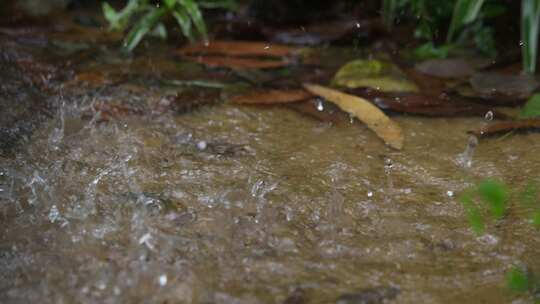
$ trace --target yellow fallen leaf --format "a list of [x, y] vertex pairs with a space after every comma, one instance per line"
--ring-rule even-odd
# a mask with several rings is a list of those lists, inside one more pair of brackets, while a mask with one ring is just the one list
[[332, 89], [323, 86], [312, 84], [303, 84], [304, 88], [312, 94], [322, 97], [331, 102], [334, 103], [343, 110], [353, 115], [364, 123], [391, 147], [400, 150], [403, 146], [404, 139], [400, 128], [398, 124], [391, 120], [378, 108], [366, 100], [357, 96], [351, 95]]

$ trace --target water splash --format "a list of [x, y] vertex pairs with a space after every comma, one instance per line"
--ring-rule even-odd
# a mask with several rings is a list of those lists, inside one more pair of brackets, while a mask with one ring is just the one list
[[457, 156], [456, 161], [458, 165], [464, 168], [471, 168], [473, 162], [473, 158], [475, 150], [478, 144], [478, 138], [475, 136], [470, 136], [464, 152], [460, 154]]

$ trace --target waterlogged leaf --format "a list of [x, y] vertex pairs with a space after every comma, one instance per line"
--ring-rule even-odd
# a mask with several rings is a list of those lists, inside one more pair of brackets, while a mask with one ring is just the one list
[[257, 90], [243, 95], [239, 95], [235, 96], [228, 101], [238, 104], [263, 104], [267, 105], [274, 104], [280, 104], [297, 102], [306, 100], [313, 97], [313, 95], [304, 90]]
[[311, 93], [322, 97], [335, 104], [343, 110], [354, 116], [364, 123], [391, 147], [400, 150], [403, 146], [403, 142], [404, 140], [401, 129], [396, 123], [388, 118], [382, 111], [365, 99], [352, 95], [346, 94], [336, 90], [313, 84], [304, 84], [304, 88]]
[[240, 41], [210, 41], [207, 43], [188, 45], [178, 50], [179, 53], [183, 55], [216, 55], [233, 56], [256, 57], [277, 57], [279, 58], [293, 55], [300, 50], [297, 48], [291, 47], [284, 45], [262, 42]]
[[203, 56], [192, 57], [190, 56], [184, 58], [212, 67], [221, 67], [235, 69], [268, 69], [284, 67], [288, 66], [290, 63], [285, 60], [264, 60], [248, 58], [231, 57], [211, 56], [207, 57]]
[[465, 60], [461, 59], [430, 59], [416, 65], [416, 69], [421, 72], [428, 75], [440, 78], [460, 78], [467, 77], [471, 75], [475, 72], [471, 64]]
[[487, 137], [503, 133], [507, 133], [513, 131], [521, 131], [519, 132], [527, 131], [531, 131], [540, 130], [540, 119], [524, 119], [522, 120], [510, 121], [495, 123], [489, 125], [478, 129], [469, 131], [468, 133], [475, 135], [479, 137]]
[[533, 77], [529, 75], [510, 75], [490, 72], [492, 73], [475, 73], [470, 79], [471, 87], [477, 92], [487, 95], [492, 95], [496, 94], [510, 96], [516, 98], [528, 98], [531, 94], [539, 85], [538, 81]]
[[389, 92], [418, 92], [417, 86], [407, 78], [399, 68], [391, 63], [377, 60], [370, 60], [358, 59], [350, 62], [343, 66], [336, 74], [332, 82], [333, 85], [349, 88], [369, 87], [378, 90]]
[[480, 197], [490, 208], [491, 212], [496, 218], [500, 218], [504, 216], [506, 208], [509, 195], [505, 185], [499, 181], [487, 180], [481, 183], [478, 187], [478, 192]]
[[519, 118], [524, 119], [540, 117], [540, 94], [535, 94], [529, 98], [527, 102], [521, 110], [519, 114]]
[[529, 278], [526, 272], [523, 270], [517, 267], [513, 267], [511, 271], [507, 274], [507, 287], [512, 291], [521, 293], [526, 292], [529, 290], [530, 282]]
[[362, 97], [371, 101], [381, 109], [404, 113], [429, 116], [447, 116], [451, 117], [458, 116], [483, 116], [490, 111], [498, 118], [504, 118], [507, 116], [495, 110], [490, 107], [468, 102], [456, 97], [451, 97], [444, 94], [430, 95], [419, 93], [389, 93], [368, 89], [350, 89], [345, 92]]

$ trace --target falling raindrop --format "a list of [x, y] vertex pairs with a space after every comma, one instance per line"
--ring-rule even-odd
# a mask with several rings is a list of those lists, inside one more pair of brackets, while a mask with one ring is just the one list
[[368, 191], [367, 196], [371, 198], [372, 196], [373, 198], [373, 192], [372, 191]]
[[446, 193], [447, 196], [449, 197], [453, 197], [454, 196], [454, 192], [450, 190], [449, 189]]
[[159, 285], [162, 286], [162, 287], [166, 285], [168, 281], [167, 275], [165, 274], [163, 274], [159, 276]]
[[349, 114], [349, 118], [350, 124], [353, 124], [354, 122], [354, 116], [351, 114]]

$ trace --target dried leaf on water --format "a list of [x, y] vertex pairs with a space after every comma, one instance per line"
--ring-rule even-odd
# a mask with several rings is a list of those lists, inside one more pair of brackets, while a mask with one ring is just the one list
[[263, 104], [267, 105], [274, 104], [280, 104], [297, 102], [306, 100], [314, 96], [308, 92], [304, 90], [298, 89], [292, 89], [290, 90], [257, 90], [246, 93], [248, 94], [239, 95], [232, 97], [229, 101], [233, 103], [240, 104]]
[[298, 49], [284, 45], [262, 42], [236, 41], [212, 41], [207, 44], [196, 44], [185, 46], [178, 51], [185, 58], [212, 67], [222, 67], [234, 69], [266, 69], [284, 67], [289, 65], [293, 62], [292, 57], [298, 53]]
[[395, 122], [391, 120], [379, 109], [368, 101], [362, 98], [344, 93], [339, 91], [318, 85], [310, 84], [304, 84], [305, 89], [314, 94], [320, 96], [337, 105], [343, 110], [353, 115], [363, 122], [390, 146], [396, 149], [402, 149], [404, 140], [401, 129]]
[[207, 66], [214, 67], [221, 67], [235, 69], [263, 69], [278, 68], [287, 66], [291, 63], [286, 60], [267, 60], [251, 58], [230, 57], [214, 56], [198, 56], [194, 57], [184, 57], [187, 59]]
[[487, 137], [495, 135], [512, 131], [521, 131], [519, 132], [540, 130], [540, 119], [525, 119], [521, 120], [509, 121], [494, 123], [490, 125], [474, 130], [468, 132], [479, 137]]
[[474, 115], [484, 116], [487, 112], [491, 111], [498, 118], [506, 118], [506, 115], [495, 110], [491, 107], [465, 101], [461, 98], [442, 94], [436, 96], [419, 93], [389, 93], [368, 89], [350, 89], [345, 92], [370, 100], [381, 109], [404, 113], [429, 116], [447, 116], [451, 117], [455, 116]]
[[278, 57], [293, 56], [298, 50], [298, 48], [267, 42], [234, 41], [211, 41], [206, 44], [191, 44], [179, 49], [179, 53], [183, 55], [217, 55], [255, 57], [253, 56]]
[[333, 79], [332, 84], [343, 87], [350, 88], [369, 87], [378, 90], [388, 92], [417, 92], [418, 88], [416, 84], [407, 79], [403, 72], [395, 65], [391, 63], [373, 59], [368, 60], [358, 59], [350, 62], [341, 67]]

